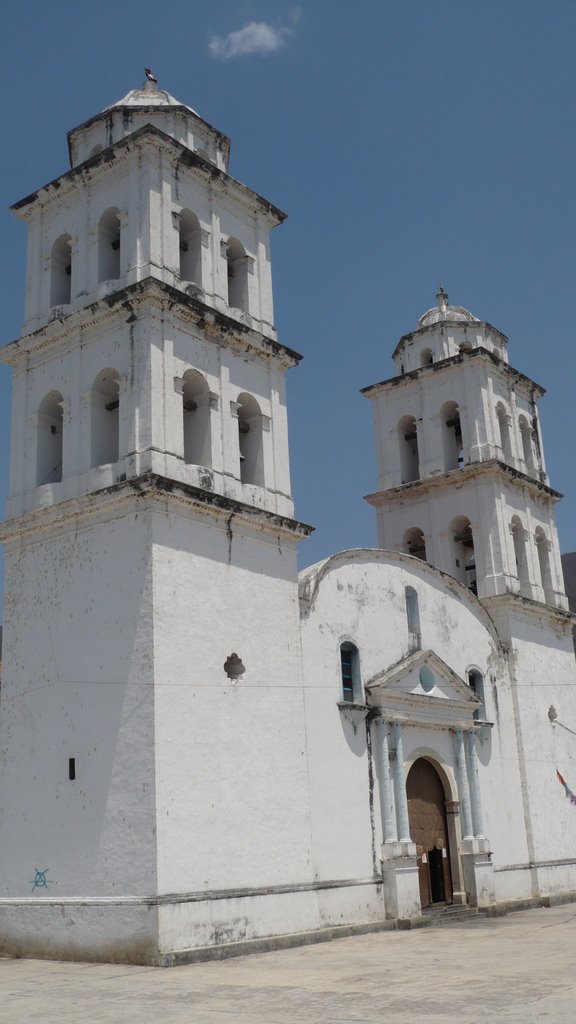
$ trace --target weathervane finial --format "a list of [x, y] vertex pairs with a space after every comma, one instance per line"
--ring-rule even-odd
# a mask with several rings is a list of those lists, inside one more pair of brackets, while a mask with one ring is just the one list
[[448, 305], [448, 295], [445, 291], [441, 284], [439, 287], [439, 291], [436, 296], [437, 305], [441, 309], [445, 309]]

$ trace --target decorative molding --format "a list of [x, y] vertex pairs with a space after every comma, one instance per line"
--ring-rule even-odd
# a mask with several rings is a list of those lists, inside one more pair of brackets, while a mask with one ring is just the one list
[[336, 880], [314, 881], [306, 883], [290, 883], [260, 887], [196, 891], [184, 893], [136, 897], [126, 896], [95, 897], [89, 896], [76, 897], [44, 898], [25, 897], [21, 898], [0, 898], [0, 907], [19, 906], [27, 907], [36, 906], [157, 906], [196, 902], [211, 902], [215, 900], [239, 899], [284, 894], [363, 886], [382, 886], [382, 877], [377, 875], [373, 877]]
[[201, 329], [205, 340], [219, 346], [236, 345], [239, 351], [262, 358], [277, 360], [285, 369], [297, 365], [301, 358], [300, 354], [282, 345], [272, 337], [254, 328], [252, 318], [246, 323], [225, 313], [180, 289], [162, 282], [159, 278], [148, 276], [109, 295], [67, 312], [62, 319], [48, 323], [4, 346], [0, 351], [0, 362], [16, 367], [49, 349], [60, 347], [63, 351], [79, 343], [80, 333], [94, 328], [101, 329], [106, 323], [117, 324], [120, 316], [123, 325], [129, 316], [134, 318], [134, 311], [144, 312], [153, 319], [157, 317], [159, 323], [171, 310], [184, 323]]
[[338, 707], [343, 717], [352, 724], [354, 734], [357, 734], [357, 729], [359, 724], [366, 719], [371, 710], [368, 706], [345, 701], [338, 701]]
[[293, 539], [299, 539], [311, 534], [313, 527], [278, 513], [160, 475], [149, 471], [86, 494], [47, 505], [11, 518], [0, 525], [0, 542], [8, 544], [21, 542], [26, 538], [64, 529], [70, 526], [76, 530], [83, 521], [86, 525], [107, 520], [112, 515], [124, 515], [146, 510], [159, 509], [185, 512], [192, 510], [203, 513], [215, 519], [234, 518], [245, 524], [261, 528], [263, 531]]

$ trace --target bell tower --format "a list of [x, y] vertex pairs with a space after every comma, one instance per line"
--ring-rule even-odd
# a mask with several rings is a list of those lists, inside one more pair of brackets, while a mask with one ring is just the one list
[[28, 226], [26, 309], [22, 336], [1, 350], [14, 375], [10, 495], [1, 535], [6, 554], [5, 646], [0, 719], [0, 896], [3, 902], [0, 951], [26, 955], [168, 963], [177, 951], [219, 942], [224, 921], [228, 942], [293, 929], [291, 898], [276, 891], [289, 878], [295, 892], [312, 881], [302, 677], [299, 654], [296, 547], [312, 529], [292, 518], [284, 376], [301, 357], [278, 341], [273, 320], [269, 233], [286, 215], [228, 173], [229, 139], [149, 78], [144, 85], [69, 133], [70, 170], [16, 204], [14, 211]]
[[437, 305], [421, 317], [414, 332], [402, 336], [392, 356], [398, 375], [362, 390], [372, 403], [377, 440], [378, 490], [366, 498], [377, 510], [378, 546], [416, 555], [458, 579], [483, 600], [514, 594], [563, 611], [567, 609], [553, 507], [562, 496], [550, 487], [545, 467], [537, 405], [544, 389], [508, 364], [507, 336], [461, 307], [450, 305], [443, 289], [437, 294]]

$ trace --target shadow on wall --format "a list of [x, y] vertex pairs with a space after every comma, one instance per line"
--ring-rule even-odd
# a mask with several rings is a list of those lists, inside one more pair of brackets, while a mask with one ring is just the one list
[[[576, 612], [576, 552], [561, 554], [561, 560], [565, 586], [565, 590], [568, 597], [570, 611]], [[576, 625], [572, 629], [575, 654], [576, 656]]]

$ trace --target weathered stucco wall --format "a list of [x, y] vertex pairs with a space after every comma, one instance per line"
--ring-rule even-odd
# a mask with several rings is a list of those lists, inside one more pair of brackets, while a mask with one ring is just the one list
[[[496, 866], [527, 862], [527, 849], [508, 663], [491, 619], [470, 592], [415, 558], [384, 552], [357, 550], [343, 553], [301, 574], [303, 651], [308, 731], [311, 737], [310, 776], [314, 865], [322, 877], [360, 876], [371, 870], [373, 856], [377, 870], [382, 839], [378, 759], [374, 757], [374, 796], [370, 802], [370, 774], [365, 725], [359, 724], [356, 736], [336, 704], [342, 699], [339, 645], [349, 639], [359, 648], [362, 680], [365, 684], [409, 655], [411, 647], [406, 618], [405, 587], [410, 585], [418, 592], [422, 650], [433, 649], [463, 681], [469, 668], [477, 668], [484, 676], [485, 716], [495, 727], [479, 730], [476, 745], [485, 829]], [[427, 756], [443, 767], [453, 789], [451, 799], [459, 799], [455, 778], [455, 744], [450, 729], [411, 727], [408, 720], [403, 729], [405, 776], [416, 757]], [[530, 895], [530, 882], [522, 876], [512, 896]], [[378, 730], [372, 727], [371, 736], [373, 751], [378, 743]], [[510, 895], [507, 877], [501, 897]]]
[[[231, 515], [225, 523], [209, 516], [156, 514], [154, 518], [154, 649], [156, 688], [156, 748], [159, 892], [196, 892], [300, 883], [312, 880], [304, 708], [298, 633], [298, 607], [294, 542], [246, 526]], [[236, 681], [229, 679], [223, 665], [233, 652], [241, 658], [245, 671]]]
[[[123, 518], [89, 525], [78, 521], [53, 536], [33, 536], [6, 550], [5, 650], [0, 712], [2, 791], [0, 833], [0, 895], [8, 897], [123, 896], [149, 894], [156, 886], [152, 576], [149, 521], [129, 514]], [[35, 870], [48, 870], [47, 887], [34, 887]], [[75, 758], [75, 781], [69, 779], [69, 758]]]

